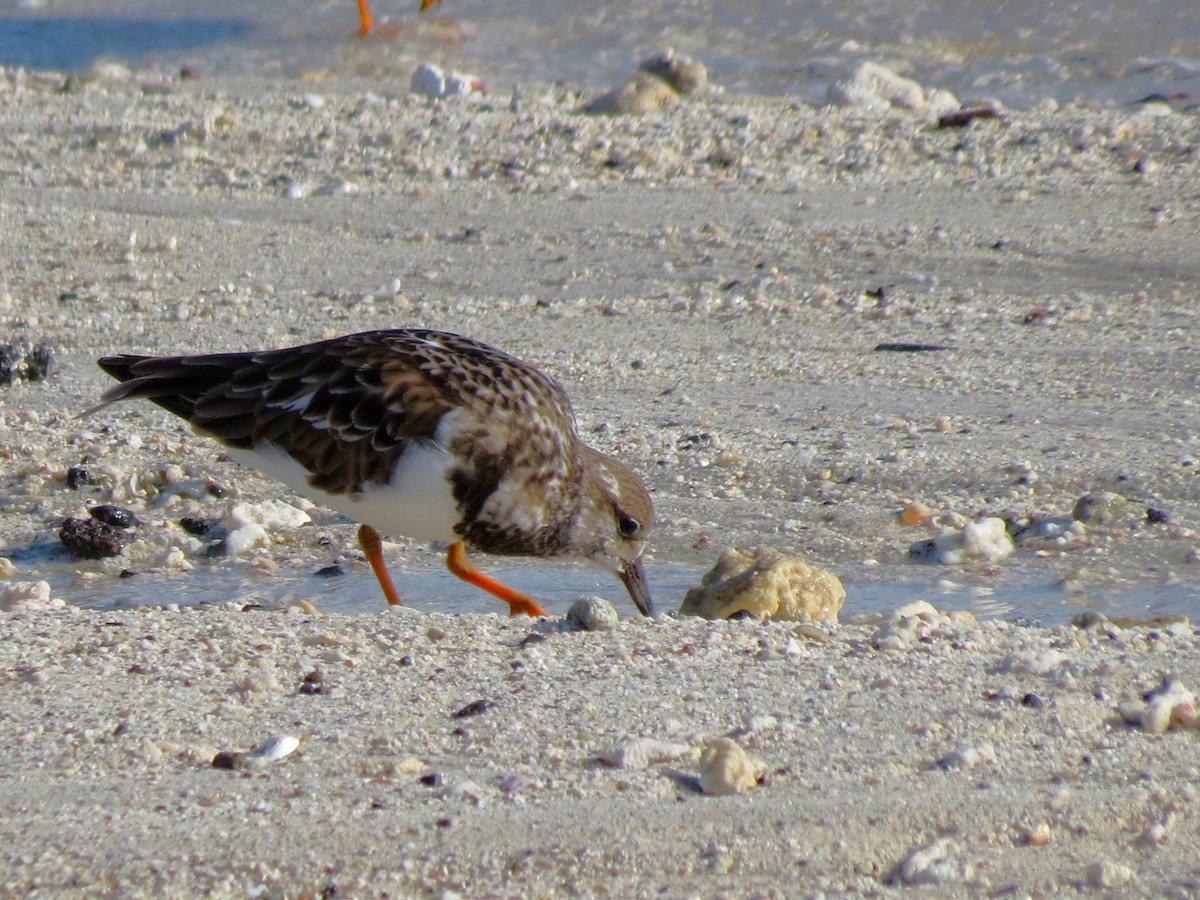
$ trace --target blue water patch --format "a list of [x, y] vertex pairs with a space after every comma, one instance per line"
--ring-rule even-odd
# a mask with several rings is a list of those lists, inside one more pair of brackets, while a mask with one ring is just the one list
[[245, 41], [258, 27], [251, 20], [238, 17], [126, 18], [88, 16], [84, 17], [28, 17], [0, 20], [0, 63], [31, 69], [47, 69], [67, 72], [85, 70], [102, 57], [136, 62], [151, 54], [159, 56], [174, 52], [183, 53], [201, 48]]

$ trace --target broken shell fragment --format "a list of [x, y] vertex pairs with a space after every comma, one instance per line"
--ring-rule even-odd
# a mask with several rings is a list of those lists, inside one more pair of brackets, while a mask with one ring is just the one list
[[282, 760], [298, 749], [300, 742], [298, 738], [288, 735], [276, 735], [253, 748], [247, 755], [250, 759], [261, 759], [271, 762]]
[[604, 764], [614, 768], [641, 769], [660, 763], [677, 761], [685, 758], [692, 754], [692, 748], [688, 745], [662, 741], [651, 738], [638, 738], [604, 750], [598, 754], [598, 759]]

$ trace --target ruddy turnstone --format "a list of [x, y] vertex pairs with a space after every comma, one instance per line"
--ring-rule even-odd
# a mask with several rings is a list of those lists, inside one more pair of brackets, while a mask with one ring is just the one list
[[512, 614], [545, 615], [538, 602], [475, 571], [465, 559], [466, 546], [493, 554], [583, 558], [615, 572], [641, 614], [654, 615], [640, 556], [654, 520], [651, 500], [640, 478], [624, 464], [585, 445], [578, 436], [570, 402], [561, 386], [532, 366], [495, 348], [455, 334], [421, 328], [366, 332], [284, 349], [166, 357], [125, 355], [101, 358], [98, 365], [121, 382], [104, 393], [97, 409], [117, 400], [145, 398], [188, 421], [196, 431], [224, 443], [233, 459], [278, 479], [296, 492], [360, 522], [358, 538], [389, 603], [401, 603], [382, 558], [379, 532], [450, 543], [446, 563], [452, 573], [508, 602]]

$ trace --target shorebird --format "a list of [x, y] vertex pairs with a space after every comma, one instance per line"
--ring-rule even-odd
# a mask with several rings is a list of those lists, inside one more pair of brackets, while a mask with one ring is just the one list
[[[360, 19], [360, 30], [356, 32], [357, 36], [366, 36], [371, 33], [374, 28], [374, 20], [369, 8], [369, 0], [357, 0], [358, 11]], [[433, 6], [440, 4], [442, 0], [421, 0], [419, 11], [424, 12]]]
[[509, 603], [511, 614], [546, 615], [538, 602], [479, 573], [466, 561], [467, 546], [492, 554], [581, 558], [616, 573], [642, 615], [654, 615], [641, 556], [653, 524], [653, 504], [641, 480], [627, 465], [582, 443], [567, 394], [557, 382], [516, 357], [467, 337], [422, 328], [366, 332], [284, 349], [162, 357], [122, 355], [99, 359], [100, 367], [121, 382], [104, 393], [96, 409], [119, 400], [145, 398], [190, 422], [193, 429], [222, 443], [233, 459], [278, 479], [296, 492], [361, 523], [357, 537], [389, 604], [401, 603], [382, 556], [380, 532], [449, 543], [446, 564], [453, 574]]

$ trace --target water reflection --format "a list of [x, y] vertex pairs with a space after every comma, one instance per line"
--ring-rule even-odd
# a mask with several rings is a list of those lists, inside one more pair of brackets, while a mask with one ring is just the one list
[[[855, 579], [855, 573], [841, 573], [848, 593], [840, 618], [845, 621], [858, 614], [886, 613], [917, 600], [926, 600], [942, 612], [965, 610], [982, 619], [1014, 619], [1056, 626], [1090, 610], [1114, 618], [1152, 619], [1164, 615], [1183, 615], [1194, 621], [1200, 619], [1200, 585], [1146, 583], [1092, 588], [1086, 592], [1066, 592], [1059, 584], [1036, 577], [1017, 577], [990, 587], [914, 577], [913, 567], [897, 568], [894, 578]], [[267, 573], [224, 561], [176, 575], [147, 574], [122, 579], [104, 575], [82, 585], [64, 570], [48, 577], [54, 593], [73, 605], [97, 609], [117, 609], [174, 603], [183, 606], [232, 602], [280, 609], [306, 599], [322, 611], [350, 614], [377, 613], [386, 607], [373, 575], [363, 566], [336, 577], [321, 577], [308, 571], [282, 569]], [[488, 566], [488, 574], [537, 598], [551, 615], [562, 615], [580, 595], [593, 594], [609, 599], [624, 617], [635, 614], [621, 585], [607, 572], [581, 564], [530, 561]], [[402, 597], [420, 611], [459, 614], [505, 613], [506, 607], [485, 593], [463, 585], [439, 567], [397, 573]], [[655, 563], [649, 574], [657, 607], [664, 612], [676, 611], [686, 591], [698, 583], [703, 572], [700, 566], [678, 563]]]
[[[63, 575], [49, 577], [54, 594], [75, 606], [96, 609], [126, 609], [146, 605], [176, 604], [184, 606], [233, 602], [279, 608], [307, 600], [325, 612], [355, 614], [379, 612], [386, 606], [375, 578], [365, 566], [332, 578], [294, 571], [280, 570], [267, 574], [221, 562], [176, 575], [144, 574], [125, 579], [102, 575], [84, 586]], [[623, 616], [636, 613], [618, 579], [595, 567], [560, 562], [550, 565], [533, 562], [487, 566], [487, 574], [537, 598], [551, 615], [562, 615], [579, 595], [599, 595], [611, 600]], [[424, 571], [396, 571], [397, 586], [406, 603], [421, 611], [460, 614], [506, 613], [507, 606], [484, 592], [462, 584], [440, 567]], [[651, 574], [652, 591], [664, 610], [676, 610], [686, 589], [699, 581], [700, 569], [689, 566], [669, 564], [655, 567]]]

